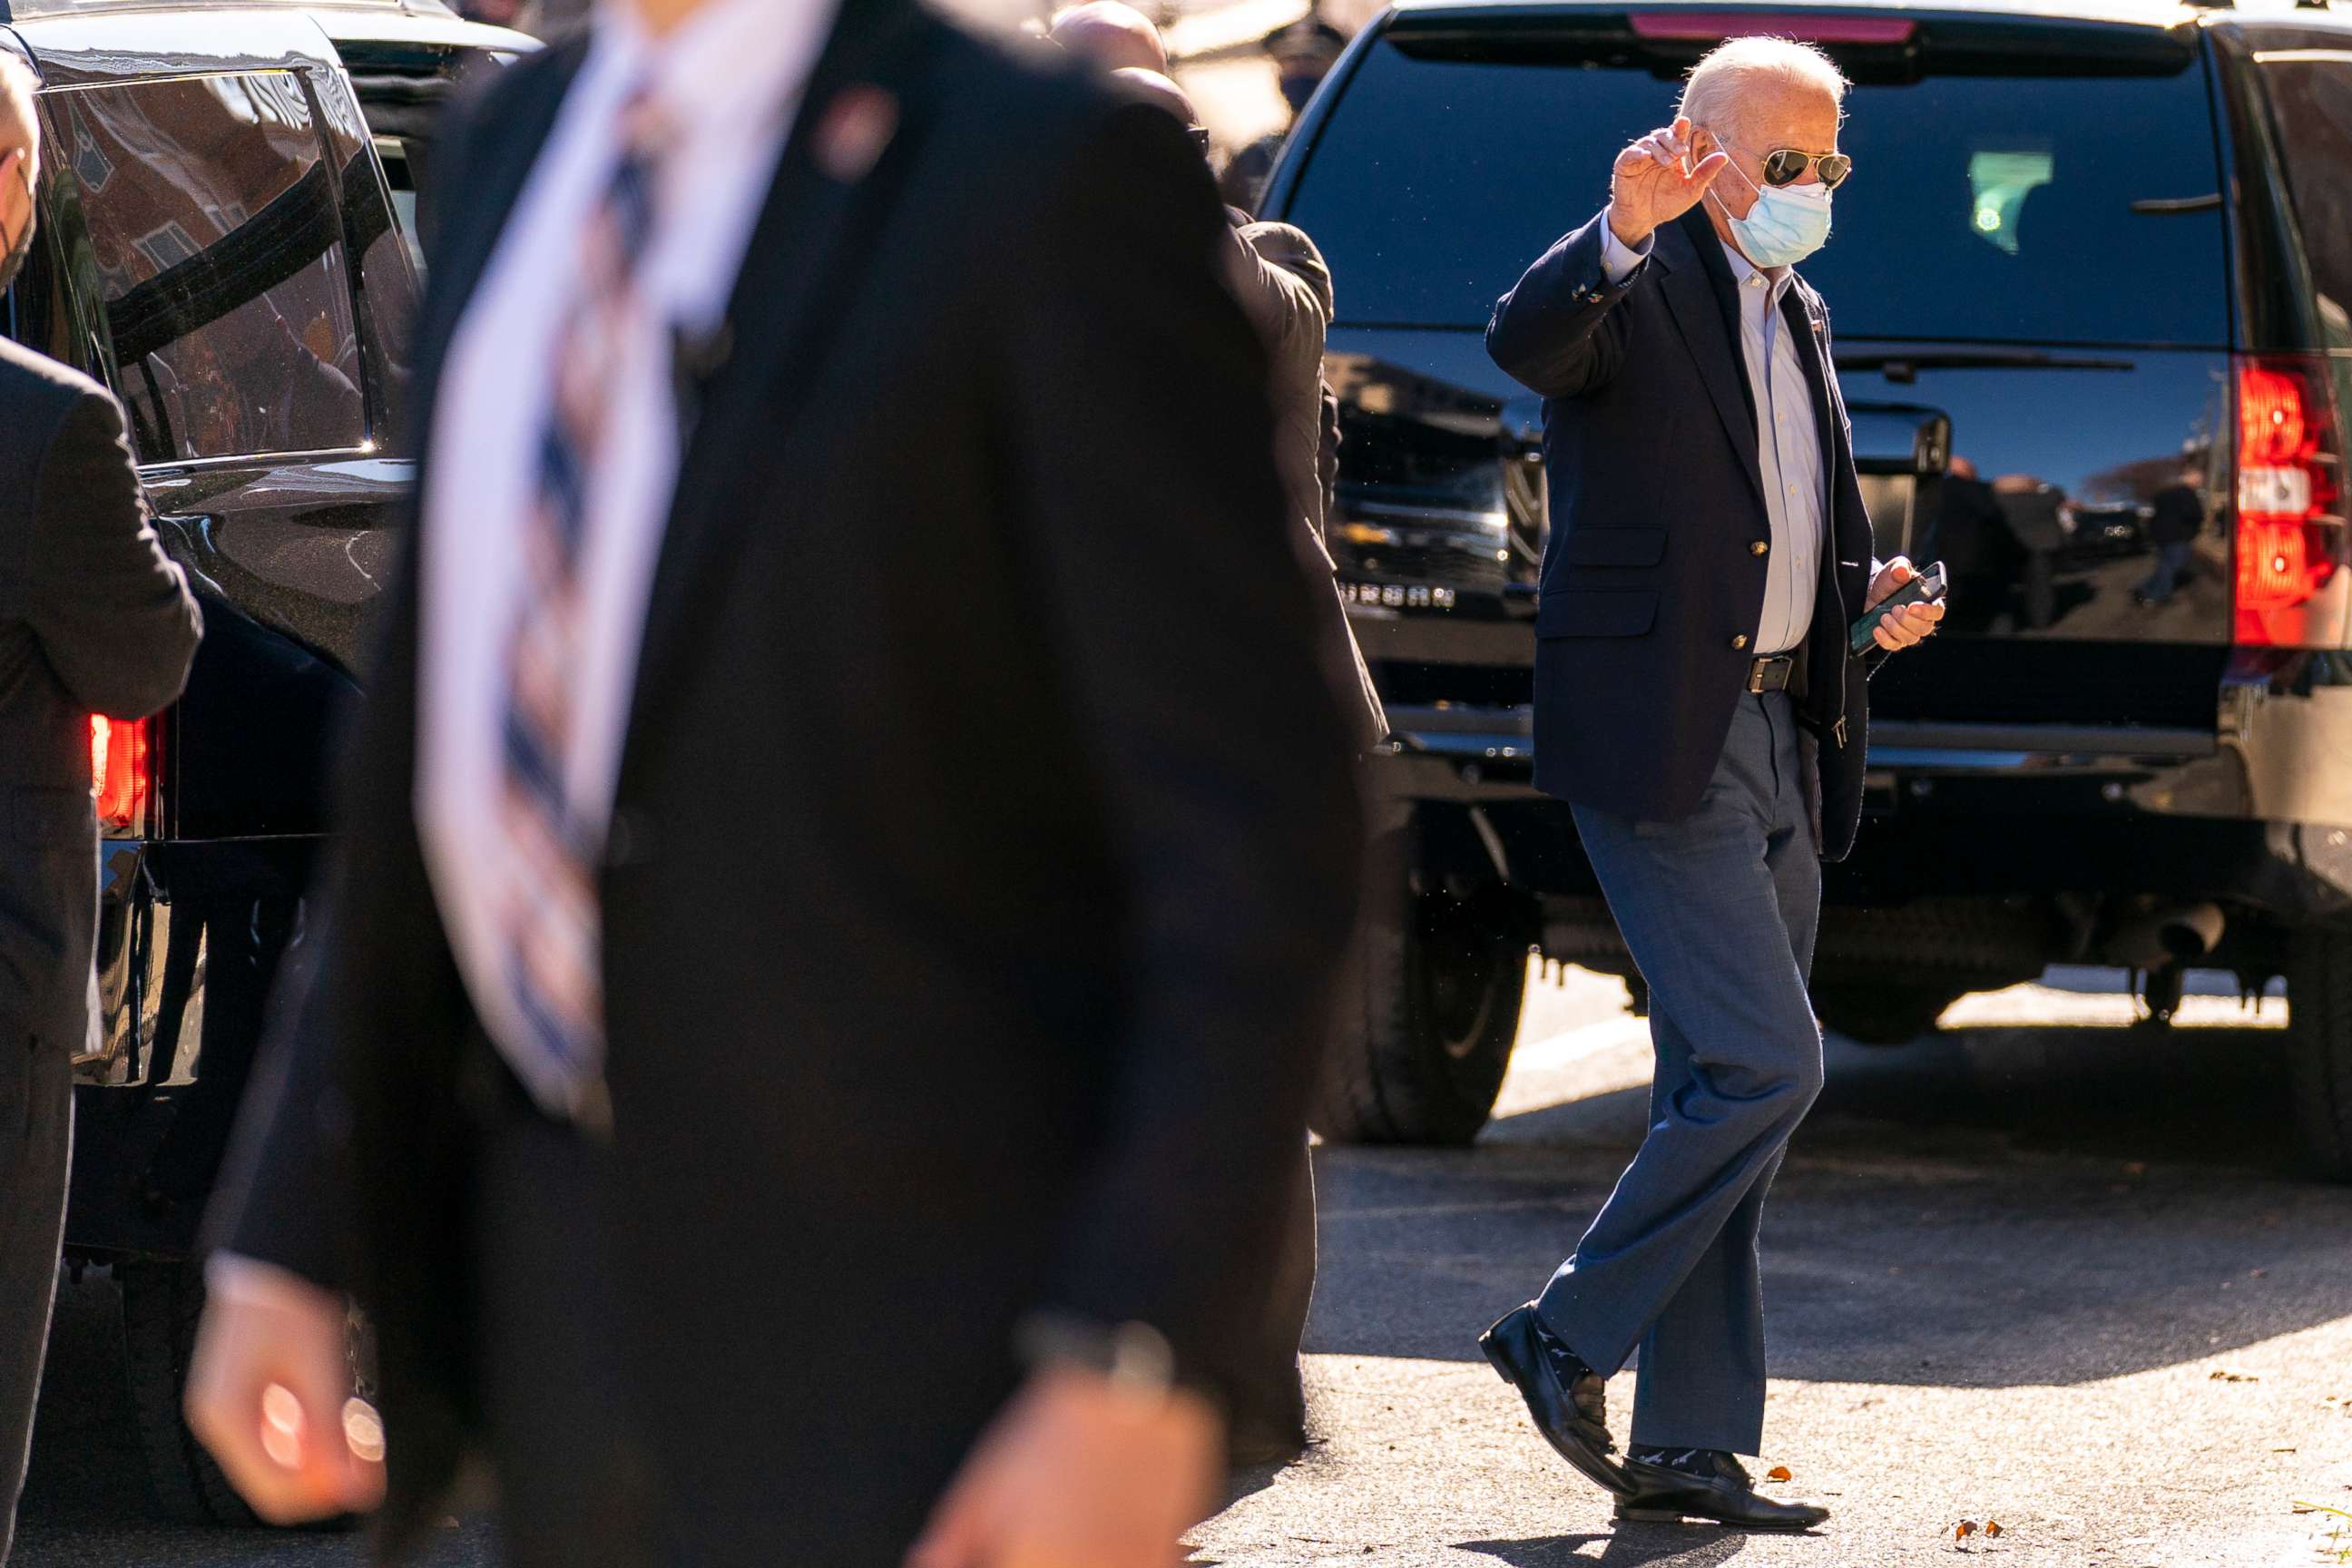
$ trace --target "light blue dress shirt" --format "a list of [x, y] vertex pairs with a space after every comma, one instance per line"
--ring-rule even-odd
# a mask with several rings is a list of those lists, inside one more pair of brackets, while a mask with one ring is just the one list
[[[1810, 633], [1818, 595], [1827, 511], [1822, 445], [1814, 405], [1781, 304], [1794, 279], [1788, 267], [1761, 271], [1727, 243], [1723, 247], [1739, 290], [1742, 355], [1757, 412], [1759, 468], [1770, 536], [1766, 592], [1753, 646], [1760, 654], [1776, 655], [1798, 648]], [[1622, 283], [1648, 258], [1654, 236], [1639, 251], [1626, 245], [1602, 222], [1603, 269], [1612, 284]]]

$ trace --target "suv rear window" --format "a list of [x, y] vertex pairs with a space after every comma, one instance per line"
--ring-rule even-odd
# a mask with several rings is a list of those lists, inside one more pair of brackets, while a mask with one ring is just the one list
[[[2046, 74], [2063, 68], [2046, 59], [2039, 75], [1930, 75], [1917, 81], [1857, 85], [1841, 142], [1855, 170], [1836, 198], [1834, 238], [1802, 271], [1827, 297], [1842, 336], [2221, 346], [2227, 342], [2228, 300], [2215, 140], [2204, 75], [2195, 65], [2164, 74]], [[1496, 300], [1544, 249], [1605, 204], [1609, 167], [1622, 144], [1668, 121], [1678, 87], [1672, 72], [1528, 58], [1507, 42], [1465, 50], [1455, 35], [1440, 58], [1414, 58], [1413, 40], [1384, 37], [1364, 58], [1312, 149], [1285, 216], [1313, 236], [1332, 268], [1340, 319], [1355, 325], [1483, 326]]]
[[264, 71], [52, 91], [40, 101], [52, 160], [82, 209], [136, 455], [147, 462], [358, 448], [367, 438], [360, 348], [335, 185], [303, 81], [292, 71]]

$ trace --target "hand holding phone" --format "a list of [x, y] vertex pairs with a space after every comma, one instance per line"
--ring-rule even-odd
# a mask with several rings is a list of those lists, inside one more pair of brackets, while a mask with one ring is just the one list
[[1921, 571], [1886, 598], [1864, 613], [1852, 626], [1849, 644], [1853, 654], [1860, 655], [1874, 645], [1876, 627], [1888, 615], [1912, 604], [1942, 602], [1947, 595], [1948, 581], [1946, 565], [1938, 561]]

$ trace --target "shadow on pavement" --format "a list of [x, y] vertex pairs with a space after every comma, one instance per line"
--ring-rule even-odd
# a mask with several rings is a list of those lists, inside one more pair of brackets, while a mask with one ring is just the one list
[[[1734, 1557], [1746, 1543], [1743, 1535], [1716, 1531], [1698, 1536], [1690, 1529], [1633, 1525], [1607, 1533], [1586, 1533], [1514, 1541], [1478, 1541], [1455, 1543], [1455, 1550], [1494, 1558], [1515, 1568], [1568, 1568], [1571, 1565], [1603, 1565], [1607, 1568], [1638, 1568], [1642, 1565], [1659, 1565], [1663, 1568], [1711, 1568]], [[1584, 1550], [1598, 1545], [1597, 1553]]]
[[[1832, 1043], [1829, 1087], [1797, 1140], [1773, 1194], [1763, 1253], [1775, 1375], [1811, 1380], [1990, 1388], [2086, 1382], [2204, 1359], [2352, 1313], [2352, 1190], [2304, 1179], [2294, 1165], [2290, 1094], [2277, 1030], [2058, 1027], [1969, 1030], [1890, 1051]], [[1596, 1210], [1643, 1134], [1647, 1087], [1595, 1094], [1500, 1120], [1467, 1152], [1323, 1148], [1318, 1157], [1326, 1264], [1307, 1346], [1312, 1352], [1473, 1361], [1479, 1330], [1540, 1288]], [[1381, 1284], [1399, 1270], [1414, 1276], [1411, 1290]]]

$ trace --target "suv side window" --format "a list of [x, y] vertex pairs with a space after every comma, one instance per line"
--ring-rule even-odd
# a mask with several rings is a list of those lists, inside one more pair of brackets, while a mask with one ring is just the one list
[[146, 463], [361, 448], [368, 437], [361, 347], [335, 189], [308, 89], [293, 70], [264, 70], [51, 91], [40, 100], [51, 165], [79, 197], [110, 340], [110, 378], [128, 408], [136, 455]]
[[2352, 346], [2352, 51], [2338, 47], [2263, 50], [2256, 54], [2280, 130], [2279, 142], [2290, 194], [2321, 304], [2323, 324], [2330, 347]]

